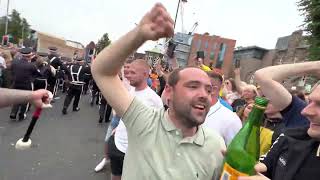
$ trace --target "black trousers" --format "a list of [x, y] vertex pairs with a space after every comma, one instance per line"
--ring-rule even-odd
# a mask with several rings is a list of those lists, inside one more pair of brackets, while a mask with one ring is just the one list
[[100, 109], [99, 108], [99, 113], [100, 117], [104, 117], [106, 123], [107, 122], [108, 122], [112, 111], [112, 107], [108, 104], [104, 97], [102, 95]]
[[91, 99], [91, 103], [92, 105], [95, 101], [96, 99], [96, 104], [98, 104], [99, 100], [99, 96], [100, 92], [99, 94], [99, 89], [94, 80], [92, 83], [92, 90]]
[[66, 109], [68, 108], [73, 98], [75, 98], [73, 102], [73, 109], [77, 108], [79, 103], [81, 94], [83, 89], [83, 86], [81, 85], [75, 85], [71, 84], [69, 88], [64, 102], [64, 107], [62, 108]]
[[89, 88], [90, 78], [87, 78], [83, 81], [85, 82], [83, 90], [83, 94], [87, 94], [88, 88]]
[[57, 79], [53, 78], [49, 80], [48, 83], [48, 88], [47, 88], [55, 97], [56, 93]]
[[109, 138], [108, 143], [108, 154], [110, 159], [111, 171], [112, 175], [119, 176], [121, 176], [122, 175], [123, 163], [125, 155], [126, 154], [117, 149], [116, 145], [115, 144], [114, 135], [113, 135]]
[[[19, 110], [19, 119], [24, 119], [24, 118], [26, 115], [28, 109], [29, 103], [23, 103], [25, 104], [21, 104], [13, 105], [11, 111], [10, 116], [15, 117], [16, 117], [16, 116]], [[33, 90], [33, 86], [30, 82], [30, 84], [19, 85], [15, 85], [14, 84], [13, 89], [26, 90]]]
[[39, 80], [41, 79], [35, 79], [34, 84], [34, 90], [43, 89], [47, 89], [48, 87], [47, 81], [48, 80], [44, 79]]

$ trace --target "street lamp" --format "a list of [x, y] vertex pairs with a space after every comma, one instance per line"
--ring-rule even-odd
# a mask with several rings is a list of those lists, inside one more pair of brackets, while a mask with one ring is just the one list
[[8, 31], [7, 33], [8, 29], [8, 20], [9, 8], [9, 4], [10, 0], [7, 0], [7, 7], [6, 20], [5, 31], [5, 35], [7, 35]]

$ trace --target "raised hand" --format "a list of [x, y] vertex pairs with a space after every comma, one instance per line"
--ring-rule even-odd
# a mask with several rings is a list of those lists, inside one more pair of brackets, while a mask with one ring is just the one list
[[235, 76], [240, 76], [240, 68], [235, 68], [234, 70]]
[[163, 5], [159, 3], [157, 3], [151, 10], [150, 12], [149, 12], [143, 17], [138, 26], [139, 30], [139, 32], [142, 36], [144, 40], [157, 40], [161, 38], [173, 36], [174, 32], [174, 22], [171, 18], [169, 14]]

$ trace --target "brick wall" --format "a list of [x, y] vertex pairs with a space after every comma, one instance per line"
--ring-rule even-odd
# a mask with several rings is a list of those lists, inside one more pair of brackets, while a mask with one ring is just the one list
[[53, 46], [57, 47], [58, 49], [58, 53], [62, 56], [69, 57], [67, 58], [72, 58], [75, 51], [79, 51], [79, 55], [84, 55], [84, 49], [77, 48], [70, 46], [67, 45], [65, 40], [61, 38], [59, 38], [44, 34], [40, 33], [38, 33], [37, 36], [38, 40], [38, 44], [37, 51], [44, 52], [48, 52], [48, 47]]
[[221, 36], [214, 36], [216, 35], [211, 36], [207, 34], [201, 35], [203, 34], [194, 34], [191, 45], [190, 53], [188, 61], [188, 65], [194, 65], [194, 59], [196, 56], [197, 51], [204, 51], [205, 55], [204, 64], [210, 66], [208, 65], [213, 64], [213, 67], [215, 67], [218, 57], [220, 50], [220, 48], [221, 44], [225, 44], [226, 49], [223, 58], [223, 63], [221, 68], [225, 76], [228, 77], [230, 76], [232, 71], [233, 57], [233, 53], [236, 42], [236, 40], [229, 39], [220, 37]]

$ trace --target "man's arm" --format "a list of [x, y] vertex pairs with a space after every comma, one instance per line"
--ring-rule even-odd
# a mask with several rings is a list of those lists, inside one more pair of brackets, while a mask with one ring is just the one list
[[49, 101], [43, 102], [43, 100], [46, 100], [49, 96], [49, 92], [46, 90], [29, 91], [23, 90], [19, 90], [3, 88], [0, 88], [0, 108], [1, 108], [15, 104], [17, 104], [29, 102], [36, 106], [37, 107], [42, 107], [44, 102], [46, 105], [48, 102]]
[[95, 80], [103, 95], [114, 109], [119, 116], [123, 116], [133, 99], [133, 97], [131, 96], [123, 85], [118, 76], [119, 71], [123, 65], [125, 60], [132, 52], [140, 47], [145, 41], [150, 40], [157, 40], [163, 37], [169, 37], [173, 35], [173, 22], [166, 10], [161, 4], [156, 4], [151, 11], [146, 14], [138, 25], [132, 30], [115, 42], [109, 46], [99, 53], [95, 60], [92, 64], [92, 74]]
[[310, 62], [291, 64], [287, 64], [275, 66], [266, 67], [255, 72], [255, 81], [259, 84], [264, 95], [271, 101], [275, 108], [279, 109], [280, 111], [286, 108], [290, 104], [292, 100], [292, 96], [285, 87], [281, 84], [279, 82], [290, 76], [312, 74], [320, 74], [320, 64], [319, 60], [314, 62]]
[[236, 86], [237, 92], [241, 94], [243, 90], [244, 87], [247, 86], [247, 83], [241, 80], [240, 72], [240, 68], [236, 68], [234, 71], [235, 75], [235, 79], [233, 80], [235, 80], [235, 84]]

